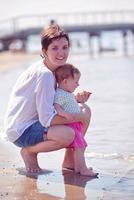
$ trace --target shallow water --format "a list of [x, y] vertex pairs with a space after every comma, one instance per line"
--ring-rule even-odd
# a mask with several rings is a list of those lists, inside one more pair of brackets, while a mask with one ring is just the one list
[[[92, 137], [98, 136], [99, 142], [103, 142], [101, 148], [106, 148], [109, 144], [108, 148], [112, 147], [116, 151], [125, 153], [126, 152], [133, 152], [133, 146], [129, 146], [133, 143], [133, 136], [134, 126], [133, 122], [134, 116], [134, 103], [133, 105], [134, 100], [133, 87], [134, 81], [133, 76], [134, 70], [133, 63], [133, 59], [121, 58], [117, 58], [113, 59], [104, 59], [96, 61], [90, 61], [89, 66], [85, 67], [83, 70], [85, 74], [84, 76], [83, 83], [89, 87], [93, 93], [91, 100], [88, 101], [88, 103], [91, 107], [92, 111], [92, 119], [90, 132]], [[87, 81], [90, 84], [86, 84]], [[90, 140], [95, 142], [96, 140]]]
[[[82, 74], [80, 82], [80, 86], [78, 90], [84, 89], [88, 90], [92, 92], [91, 98], [87, 102], [90, 107], [92, 111], [92, 118], [90, 127], [88, 130], [87, 138], [89, 145], [89, 150], [91, 149], [96, 152], [108, 152], [126, 154], [132, 154], [134, 151], [133, 143], [134, 141], [133, 132], [134, 134], [134, 125], [133, 121], [134, 117], [134, 94], [133, 90], [134, 80], [134, 57], [126, 58], [121, 57], [111, 58], [102, 58], [92, 59], [87, 55], [83, 55], [79, 56], [75, 55], [70, 58], [69, 62], [71, 62], [79, 68]], [[0, 102], [1, 106], [0, 119], [0, 126], [2, 127], [3, 122], [3, 118], [11, 90], [18, 76], [29, 64], [22, 66], [16, 69], [13, 69], [7, 72], [0, 72], [0, 95], [1, 93]]]
[[[93, 93], [90, 99], [87, 103], [91, 108], [92, 112], [92, 118], [90, 126], [87, 132], [86, 138], [89, 145], [86, 151], [86, 159], [88, 164], [94, 166], [100, 173], [100, 182], [94, 181], [90, 187], [92, 189], [102, 189], [101, 184], [101, 180], [103, 183], [103, 187], [107, 192], [111, 191], [126, 192], [127, 194], [134, 195], [134, 136], [133, 138], [134, 131], [134, 125], [133, 121], [134, 117], [134, 94], [133, 90], [134, 80], [134, 58], [132, 57], [125, 58], [121, 57], [103, 57], [92, 59], [87, 55], [71, 56], [69, 61], [79, 68], [82, 74], [80, 82], [80, 86], [79, 90], [84, 89], [91, 91]], [[0, 95], [1, 93], [0, 102], [1, 105], [0, 120], [1, 135], [3, 139], [3, 117], [5, 112], [11, 89], [18, 76], [27, 66], [25, 65], [7, 72], [0, 73]]]

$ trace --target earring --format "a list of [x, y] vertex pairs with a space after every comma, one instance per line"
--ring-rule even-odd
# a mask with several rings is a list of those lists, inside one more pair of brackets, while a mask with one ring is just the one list
[[42, 58], [45, 58], [45, 54], [44, 56], [41, 52], [40, 55]]

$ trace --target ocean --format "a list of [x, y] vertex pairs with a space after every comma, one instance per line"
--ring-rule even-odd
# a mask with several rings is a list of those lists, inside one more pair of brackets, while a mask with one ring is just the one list
[[[133, 145], [134, 139], [133, 140], [134, 126], [133, 120], [134, 118], [134, 96], [133, 89], [134, 81], [133, 77], [134, 71], [134, 56], [127, 57], [115, 56], [117, 57], [109, 56], [111, 57], [105, 56], [101, 57], [92, 59], [88, 54], [75, 54], [70, 57], [69, 62], [70, 62], [77, 66], [81, 71], [82, 75], [80, 85], [80, 90], [85, 89], [90, 91], [93, 93], [90, 100], [87, 103], [91, 106], [92, 110], [92, 118], [89, 137], [96, 137], [90, 141], [90, 145], [93, 145], [96, 151], [100, 152], [100, 150], [106, 151], [108, 147], [108, 149], [113, 149], [117, 153], [133, 153], [134, 149]], [[18, 76], [27, 66], [27, 63], [26, 66], [21, 66], [17, 69], [13, 69], [7, 72], [0, 72], [0, 78], [1, 82], [0, 87], [1, 98], [0, 99], [1, 103], [0, 122], [1, 130], [2, 128], [3, 118], [11, 90]]]
[[[90, 56], [88, 47], [84, 39], [86, 37], [86, 33], [82, 38], [81, 43], [81, 48], [75, 47], [71, 50], [68, 62], [72, 63], [80, 69], [82, 75], [81, 77], [79, 90], [88, 90], [92, 92], [91, 98], [88, 100], [87, 104], [91, 107], [92, 113], [91, 123], [86, 134], [86, 139], [88, 143], [88, 146], [86, 150], [86, 159], [89, 164], [94, 166], [100, 171], [108, 174], [111, 173], [121, 176], [116, 183], [117, 187], [111, 185], [110, 190], [117, 190], [128, 193], [134, 194], [133, 184], [132, 183], [134, 176], [134, 123], [133, 124], [134, 116], [134, 91], [133, 87], [134, 83], [134, 56], [130, 55], [125, 57], [119, 51], [104, 55], [98, 55], [93, 58]], [[1, 106], [0, 119], [0, 127], [1, 137], [4, 141], [3, 130], [3, 119], [9, 98], [11, 90], [17, 78], [26, 67], [32, 63], [32, 59], [30, 62], [17, 68], [4, 72], [0, 72], [0, 95], [1, 93], [0, 102]], [[35, 43], [33, 41], [38, 42], [38, 38], [33, 37], [29, 42], [29, 48], [32, 41], [33, 45], [32, 49], [33, 51]], [[116, 44], [114, 40], [114, 45], [118, 45], [119, 39]], [[108, 38], [107, 40], [107, 45], [109, 45]], [[97, 189], [97, 185], [93, 186]], [[79, 38], [78, 34], [76, 38]], [[84, 52], [80, 49], [84, 49]]]

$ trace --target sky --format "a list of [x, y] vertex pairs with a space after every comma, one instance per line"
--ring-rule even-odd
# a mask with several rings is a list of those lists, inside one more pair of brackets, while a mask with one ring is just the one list
[[0, 20], [6, 19], [17, 16], [27, 14], [39, 14], [58, 13], [78, 12], [92, 11], [103, 10], [123, 10], [130, 9], [134, 10], [134, 0], [0, 0]]

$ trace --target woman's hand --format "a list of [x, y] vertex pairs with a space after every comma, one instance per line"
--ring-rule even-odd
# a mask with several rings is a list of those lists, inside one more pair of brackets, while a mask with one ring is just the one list
[[89, 98], [92, 93], [91, 92], [83, 91], [84, 92], [80, 92], [76, 94], [76, 97], [75, 97], [78, 103], [85, 103]]

